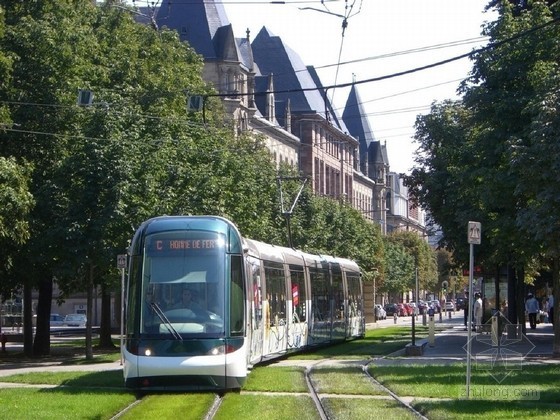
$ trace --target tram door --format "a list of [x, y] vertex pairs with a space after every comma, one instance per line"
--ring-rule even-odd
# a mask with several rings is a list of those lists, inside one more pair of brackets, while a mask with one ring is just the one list
[[252, 257], [247, 257], [247, 282], [249, 315], [247, 318], [249, 322], [247, 333], [249, 341], [249, 362], [252, 364], [259, 362], [261, 360], [263, 347], [263, 330], [264, 332], [261, 274], [261, 267], [260, 260]]

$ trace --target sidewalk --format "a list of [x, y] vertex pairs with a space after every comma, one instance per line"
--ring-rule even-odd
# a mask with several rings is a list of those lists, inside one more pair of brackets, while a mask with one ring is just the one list
[[[416, 356], [406, 356], [404, 349], [390, 356], [402, 357], [401, 362], [406, 363], [445, 363], [466, 361], [469, 349], [472, 357], [478, 361], [504, 360], [530, 362], [541, 361], [545, 360], [551, 363], [560, 363], [559, 359], [552, 359], [553, 342], [554, 336], [552, 324], [538, 324], [536, 330], [531, 330], [527, 324], [526, 334], [520, 334], [514, 337], [513, 332], [509, 338], [505, 333], [497, 341], [490, 332], [490, 322], [488, 326], [488, 332], [482, 333], [471, 332], [470, 348], [468, 344], [468, 333], [463, 325], [464, 320], [462, 312], [455, 312], [450, 319], [444, 316], [440, 322], [438, 315], [435, 319], [435, 327], [441, 330], [435, 334], [432, 344], [429, 339], [416, 340], [416, 346], [423, 346], [423, 354]], [[411, 322], [399, 319], [397, 325], [409, 325]], [[378, 327], [384, 327], [387, 321], [380, 321]], [[422, 325], [422, 317], [418, 317], [417, 325]], [[392, 362], [396, 363], [393, 357]], [[391, 359], [385, 362], [390, 363]]]

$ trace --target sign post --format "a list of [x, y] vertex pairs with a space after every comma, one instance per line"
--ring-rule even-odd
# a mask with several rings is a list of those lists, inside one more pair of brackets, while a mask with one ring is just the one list
[[473, 284], [474, 262], [474, 244], [480, 245], [481, 241], [481, 222], [468, 221], [468, 242], [470, 245], [469, 270], [469, 292], [467, 325], [468, 332], [467, 347], [467, 359], [466, 398], [470, 399], [471, 359], [471, 352], [472, 342], [471, 338], [472, 334], [472, 324], [471, 320], [473, 315], [472, 311], [473, 305]]
[[121, 270], [121, 311], [120, 334], [120, 347], [121, 351], [120, 364], [123, 365], [123, 360], [124, 338], [124, 302], [125, 280], [125, 271], [127, 267], [127, 254], [118, 254], [117, 257], [117, 268]]

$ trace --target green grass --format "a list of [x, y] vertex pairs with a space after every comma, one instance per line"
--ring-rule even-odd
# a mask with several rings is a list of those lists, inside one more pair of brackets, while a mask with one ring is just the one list
[[413, 406], [431, 420], [440, 420], [459, 419], [463, 420], [487, 418], [492, 420], [511, 419], [518, 419], [549, 420], [559, 418], [560, 412], [558, 407], [548, 407], [545, 405], [520, 401], [507, 402], [505, 401], [455, 400], [453, 401], [430, 401], [414, 402]]
[[98, 387], [105, 388], [120, 388], [125, 389], [122, 371], [118, 370], [113, 371], [91, 372], [39, 372], [16, 374], [4, 377], [0, 377], [1, 382], [17, 383], [38, 385], [42, 384], [47, 385], [54, 385], [75, 387], [94, 388]]
[[[364, 338], [342, 343], [332, 346], [316, 348], [311, 351], [292, 355], [288, 358], [298, 360], [319, 360], [325, 358], [347, 358], [362, 359], [372, 357], [388, 355], [403, 348], [407, 344], [411, 342], [411, 330], [410, 326], [395, 326], [391, 327], [367, 330]], [[415, 333], [416, 339], [424, 338], [428, 336], [428, 327], [422, 326], [417, 326]]]
[[[461, 363], [447, 366], [412, 365], [390, 366], [370, 366], [370, 373], [385, 386], [400, 396], [411, 396], [417, 398], [412, 405], [430, 419], [476, 419], [482, 417], [495, 419], [518, 418], [545, 419], [560, 417], [560, 367], [554, 364], [546, 365], [525, 365], [520, 371], [512, 371], [505, 377], [499, 377], [500, 383], [496, 379], [496, 371], [491, 376], [488, 371], [472, 369], [471, 375], [469, 399], [466, 399], [466, 365]], [[421, 398], [429, 398], [433, 400], [422, 401]]]
[[331, 367], [327, 368], [312, 369], [310, 376], [317, 393], [330, 394], [370, 395], [386, 395], [380, 388], [374, 385], [366, 375], [365, 376], [360, 367]]
[[288, 395], [252, 394], [235, 394], [231, 393], [226, 395], [214, 419], [215, 420], [247, 419], [256, 420], [289, 420], [293, 419], [302, 420], [314, 420], [321, 419], [310, 396], [297, 395], [293, 396]]
[[206, 414], [214, 402], [215, 395], [207, 393], [197, 393], [195, 394], [165, 394], [149, 395], [143, 398], [141, 403], [133, 406], [122, 415], [119, 419], [204, 419]]
[[307, 387], [305, 379], [305, 368], [299, 367], [271, 367], [258, 367], [252, 370], [243, 389], [245, 391], [278, 392], [307, 392]]
[[[369, 366], [370, 373], [385, 386], [398, 395], [413, 398], [412, 405], [430, 419], [471, 419], [490, 418], [495, 419], [518, 418], [545, 419], [560, 418], [560, 364], [523, 365], [521, 370], [509, 372], [499, 383], [494, 377], [501, 372], [478, 369], [476, 365], [471, 369], [470, 399], [465, 399], [466, 381], [466, 364], [458, 363], [447, 365], [413, 365]], [[135, 393], [125, 390], [121, 370], [98, 372], [42, 372], [2, 377], [0, 381], [48, 385], [52, 387], [0, 389], [0, 409], [3, 417], [13, 419], [109, 419], [136, 401]], [[312, 399], [307, 395], [304, 367], [270, 365], [257, 367], [250, 374], [242, 393], [227, 393], [214, 419], [247, 418], [259, 420], [290, 419], [306, 420], [319, 418]], [[407, 419], [413, 417], [411, 412], [386, 396], [362, 374], [361, 368], [339, 362], [341, 367], [323, 367], [319, 364], [311, 370], [311, 379], [323, 397], [323, 404], [332, 419]], [[331, 347], [319, 349], [315, 353], [290, 358], [320, 360], [325, 358], [367, 360], [373, 357], [387, 355], [402, 348], [411, 341], [410, 328], [405, 325], [367, 331], [365, 338]], [[121, 418], [202, 419], [213, 404], [214, 395], [210, 393], [150, 394], [125, 412]], [[418, 327], [417, 338], [427, 335], [427, 328]], [[109, 355], [110, 361], [119, 359], [118, 351]], [[336, 394], [346, 395], [339, 398]]]
[[322, 402], [329, 418], [340, 420], [369, 420], [373, 419], [394, 420], [405, 420], [417, 418], [411, 411], [401, 406], [393, 399], [367, 399], [355, 398], [351, 399], [347, 398], [324, 398]]
[[0, 408], [3, 418], [14, 420], [40, 419], [44, 420], [75, 419], [109, 419], [135, 400], [135, 396], [129, 393], [115, 392], [109, 392], [105, 390], [88, 390], [77, 388], [72, 389], [68, 388], [41, 389], [37, 388], [32, 389], [8, 388], [0, 390]]
[[[460, 399], [465, 398], [466, 384], [466, 365], [462, 363], [447, 366], [413, 365], [385, 366], [370, 366], [369, 370], [371, 375], [398, 395], [419, 397]], [[496, 372], [483, 370], [472, 369], [470, 385], [471, 391], [471, 398], [484, 400], [517, 399], [528, 393], [538, 393], [538, 403], [560, 404], [560, 366], [555, 364], [545, 365], [526, 365], [520, 370], [511, 371], [500, 383], [496, 379]]]

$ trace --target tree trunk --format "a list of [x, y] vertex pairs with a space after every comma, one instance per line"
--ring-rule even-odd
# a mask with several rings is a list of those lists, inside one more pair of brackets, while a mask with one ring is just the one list
[[521, 325], [523, 334], [526, 334], [526, 328], [525, 305], [525, 289], [524, 274], [524, 270], [525, 269], [521, 268], [515, 271], [517, 275], [516, 288], [516, 301], [517, 323]]
[[[23, 315], [24, 353], [27, 357], [31, 357], [33, 354], [33, 328], [32, 293], [32, 287], [26, 282], [23, 289], [23, 305], [24, 311]], [[50, 315], [48, 319], [50, 320]], [[49, 327], [50, 330], [50, 324]]]
[[553, 358], [560, 358], [560, 328], [559, 324], [560, 318], [560, 274], [560, 261], [558, 257], [553, 258], [553, 285], [554, 307], [553, 332], [554, 330], [553, 349]]
[[112, 328], [111, 327], [111, 294], [106, 289], [106, 287], [102, 286], [101, 301], [101, 313], [100, 332], [100, 336], [99, 347], [105, 349], [114, 349], [115, 347], [111, 337]]
[[50, 316], [52, 300], [53, 284], [52, 274], [48, 273], [39, 281], [39, 295], [37, 309], [37, 317], [36, 332], [33, 347], [33, 356], [44, 356], [50, 354]]
[[93, 307], [93, 300], [94, 278], [94, 268], [93, 263], [90, 267], [87, 285], [87, 312], [86, 331], [85, 350], [86, 356], [86, 360], [93, 360], [92, 337], [92, 329]]
[[507, 291], [508, 297], [508, 309], [507, 318], [511, 324], [518, 324], [517, 297], [517, 290], [523, 287], [517, 283], [516, 273], [515, 270], [511, 264], [508, 264], [507, 270], [508, 292]]

